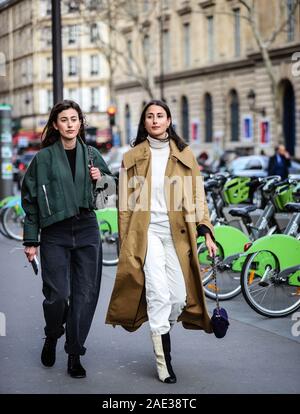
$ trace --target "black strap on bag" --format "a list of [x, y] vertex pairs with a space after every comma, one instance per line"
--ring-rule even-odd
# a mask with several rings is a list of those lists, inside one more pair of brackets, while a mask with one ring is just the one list
[[93, 158], [93, 152], [92, 147], [88, 145], [87, 147], [88, 153], [88, 164], [89, 168], [94, 167]]
[[[101, 188], [97, 187], [97, 183], [94, 179], [93, 184], [92, 191], [93, 207], [95, 210], [104, 209], [106, 206], [108, 197], [104, 193]], [[87, 147], [88, 153], [88, 167], [90, 168], [94, 167], [93, 158], [93, 152], [92, 147], [88, 145]]]
[[213, 314], [211, 320], [213, 331], [216, 337], [219, 338], [223, 338], [226, 334], [229, 324], [229, 320], [227, 312], [225, 309], [220, 307], [219, 300], [217, 282], [217, 275], [216, 268], [215, 255], [213, 255], [212, 258], [212, 262], [213, 274], [212, 274], [214, 281], [216, 296], [216, 307], [213, 311]]

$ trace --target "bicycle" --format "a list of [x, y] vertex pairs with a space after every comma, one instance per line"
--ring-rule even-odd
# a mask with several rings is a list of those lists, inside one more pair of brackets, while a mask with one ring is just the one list
[[19, 241], [23, 240], [23, 228], [25, 216], [25, 213], [21, 205], [21, 198], [18, 196], [14, 196], [8, 198], [6, 203], [3, 206], [1, 210], [1, 222], [6, 236], [15, 240]]
[[[262, 191], [264, 195], [268, 200], [264, 209], [255, 226], [253, 225], [249, 212], [256, 210], [256, 206], [235, 207], [228, 212], [232, 215], [241, 218], [245, 228], [247, 231], [247, 235], [242, 231], [232, 226], [225, 226], [223, 225], [215, 227], [215, 238], [217, 247], [216, 264], [217, 270], [220, 274], [219, 278], [218, 293], [220, 300], [228, 300], [240, 294], [241, 290], [240, 275], [246, 256], [244, 252], [244, 247], [250, 244], [254, 240], [268, 234], [281, 231], [275, 219], [275, 215], [276, 211], [281, 211], [287, 201], [292, 201], [292, 198], [290, 186], [295, 184], [295, 182], [286, 183], [282, 182], [279, 176], [273, 176], [259, 179], [260, 184], [263, 185]], [[212, 281], [212, 269], [211, 264], [208, 259], [208, 252], [203, 238], [198, 238], [198, 255], [203, 277], [203, 283], [205, 295], [214, 300], [216, 296], [215, 287]]]
[[300, 214], [300, 203], [287, 203], [286, 208], [293, 213], [293, 214], [283, 235], [275, 235], [263, 237], [252, 244], [247, 250], [247, 256], [242, 269], [241, 276], [241, 285], [243, 296], [251, 308], [261, 315], [274, 318], [286, 316], [291, 314], [300, 308]]
[[15, 197], [13, 196], [8, 196], [6, 197], [0, 201], [0, 233], [6, 237], [8, 237], [8, 235], [4, 229], [3, 227], [2, 220], [2, 215], [4, 211], [4, 208], [5, 206], [8, 202], [9, 201]]
[[117, 208], [108, 208], [104, 209], [98, 210], [95, 211], [98, 222], [102, 244], [102, 253], [103, 257], [102, 262], [104, 266], [114, 266], [118, 264], [119, 256], [119, 240], [118, 231], [117, 212]]

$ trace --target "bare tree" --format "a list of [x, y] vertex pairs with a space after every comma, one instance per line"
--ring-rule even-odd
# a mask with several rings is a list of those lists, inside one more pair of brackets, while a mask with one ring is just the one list
[[[150, 46], [146, 47], [145, 40], [149, 41], [153, 41], [148, 34], [149, 28], [148, 24], [156, 15], [156, 10], [157, 0], [152, 0], [151, 6], [152, 7], [140, 14], [139, 6], [139, 2], [132, 0], [92, 0], [88, 1], [82, 0], [74, 0], [72, 3], [77, 6], [78, 12], [84, 23], [86, 28], [90, 28], [93, 23], [95, 26], [100, 23], [106, 26], [107, 32], [98, 30], [94, 40], [94, 45], [99, 49], [106, 60], [109, 68], [109, 91], [111, 102], [115, 102], [115, 91], [114, 84], [116, 72], [121, 69], [122, 73], [138, 83], [147, 93], [151, 99], [154, 95], [154, 76], [151, 76], [151, 70], [154, 66], [152, 54], [147, 52]], [[131, 48], [135, 47], [135, 53]], [[64, 2], [69, 4], [69, 0]]]
[[295, 0], [291, 8], [287, 11], [287, 4], [286, 0], [276, 0], [280, 2], [279, 8], [281, 17], [270, 34], [265, 39], [259, 27], [257, 10], [258, 0], [239, 0], [239, 2], [244, 9], [245, 13], [242, 17], [246, 19], [252, 31], [255, 40], [262, 56], [265, 68], [270, 81], [272, 100], [275, 122], [275, 132], [277, 140], [281, 140], [283, 136], [282, 125], [280, 117], [280, 107], [277, 84], [277, 80], [270, 54], [272, 46], [280, 33], [286, 31], [289, 23], [294, 17], [296, 10], [300, 3], [300, 0]]

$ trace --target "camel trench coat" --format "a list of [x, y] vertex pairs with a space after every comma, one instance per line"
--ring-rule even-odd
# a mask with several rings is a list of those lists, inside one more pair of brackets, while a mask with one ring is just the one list
[[[119, 221], [120, 255], [116, 278], [107, 313], [106, 324], [119, 325], [129, 331], [135, 331], [148, 319], [147, 314], [145, 294], [145, 279], [143, 267], [147, 250], [147, 234], [150, 220], [151, 184], [151, 151], [147, 140], [139, 144], [124, 155], [119, 184]], [[165, 174], [165, 194], [172, 237], [185, 280], [187, 295], [186, 306], [178, 319], [186, 329], [202, 329], [208, 333], [212, 332], [210, 317], [207, 312], [197, 253], [197, 226], [203, 224], [207, 226], [213, 234], [213, 228], [210, 222], [203, 184], [195, 158], [189, 147], [180, 152], [172, 138], [170, 144], [170, 153]]]

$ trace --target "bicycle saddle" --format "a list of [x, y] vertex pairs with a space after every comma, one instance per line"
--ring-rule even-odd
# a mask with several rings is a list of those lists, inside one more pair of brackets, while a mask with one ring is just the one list
[[291, 212], [300, 212], [300, 203], [288, 203], [285, 205], [285, 209]]
[[255, 211], [257, 208], [257, 206], [255, 205], [248, 205], [250, 206], [232, 208], [232, 209], [229, 210], [229, 214], [233, 215], [231, 216], [243, 217], [247, 217], [251, 211]]

